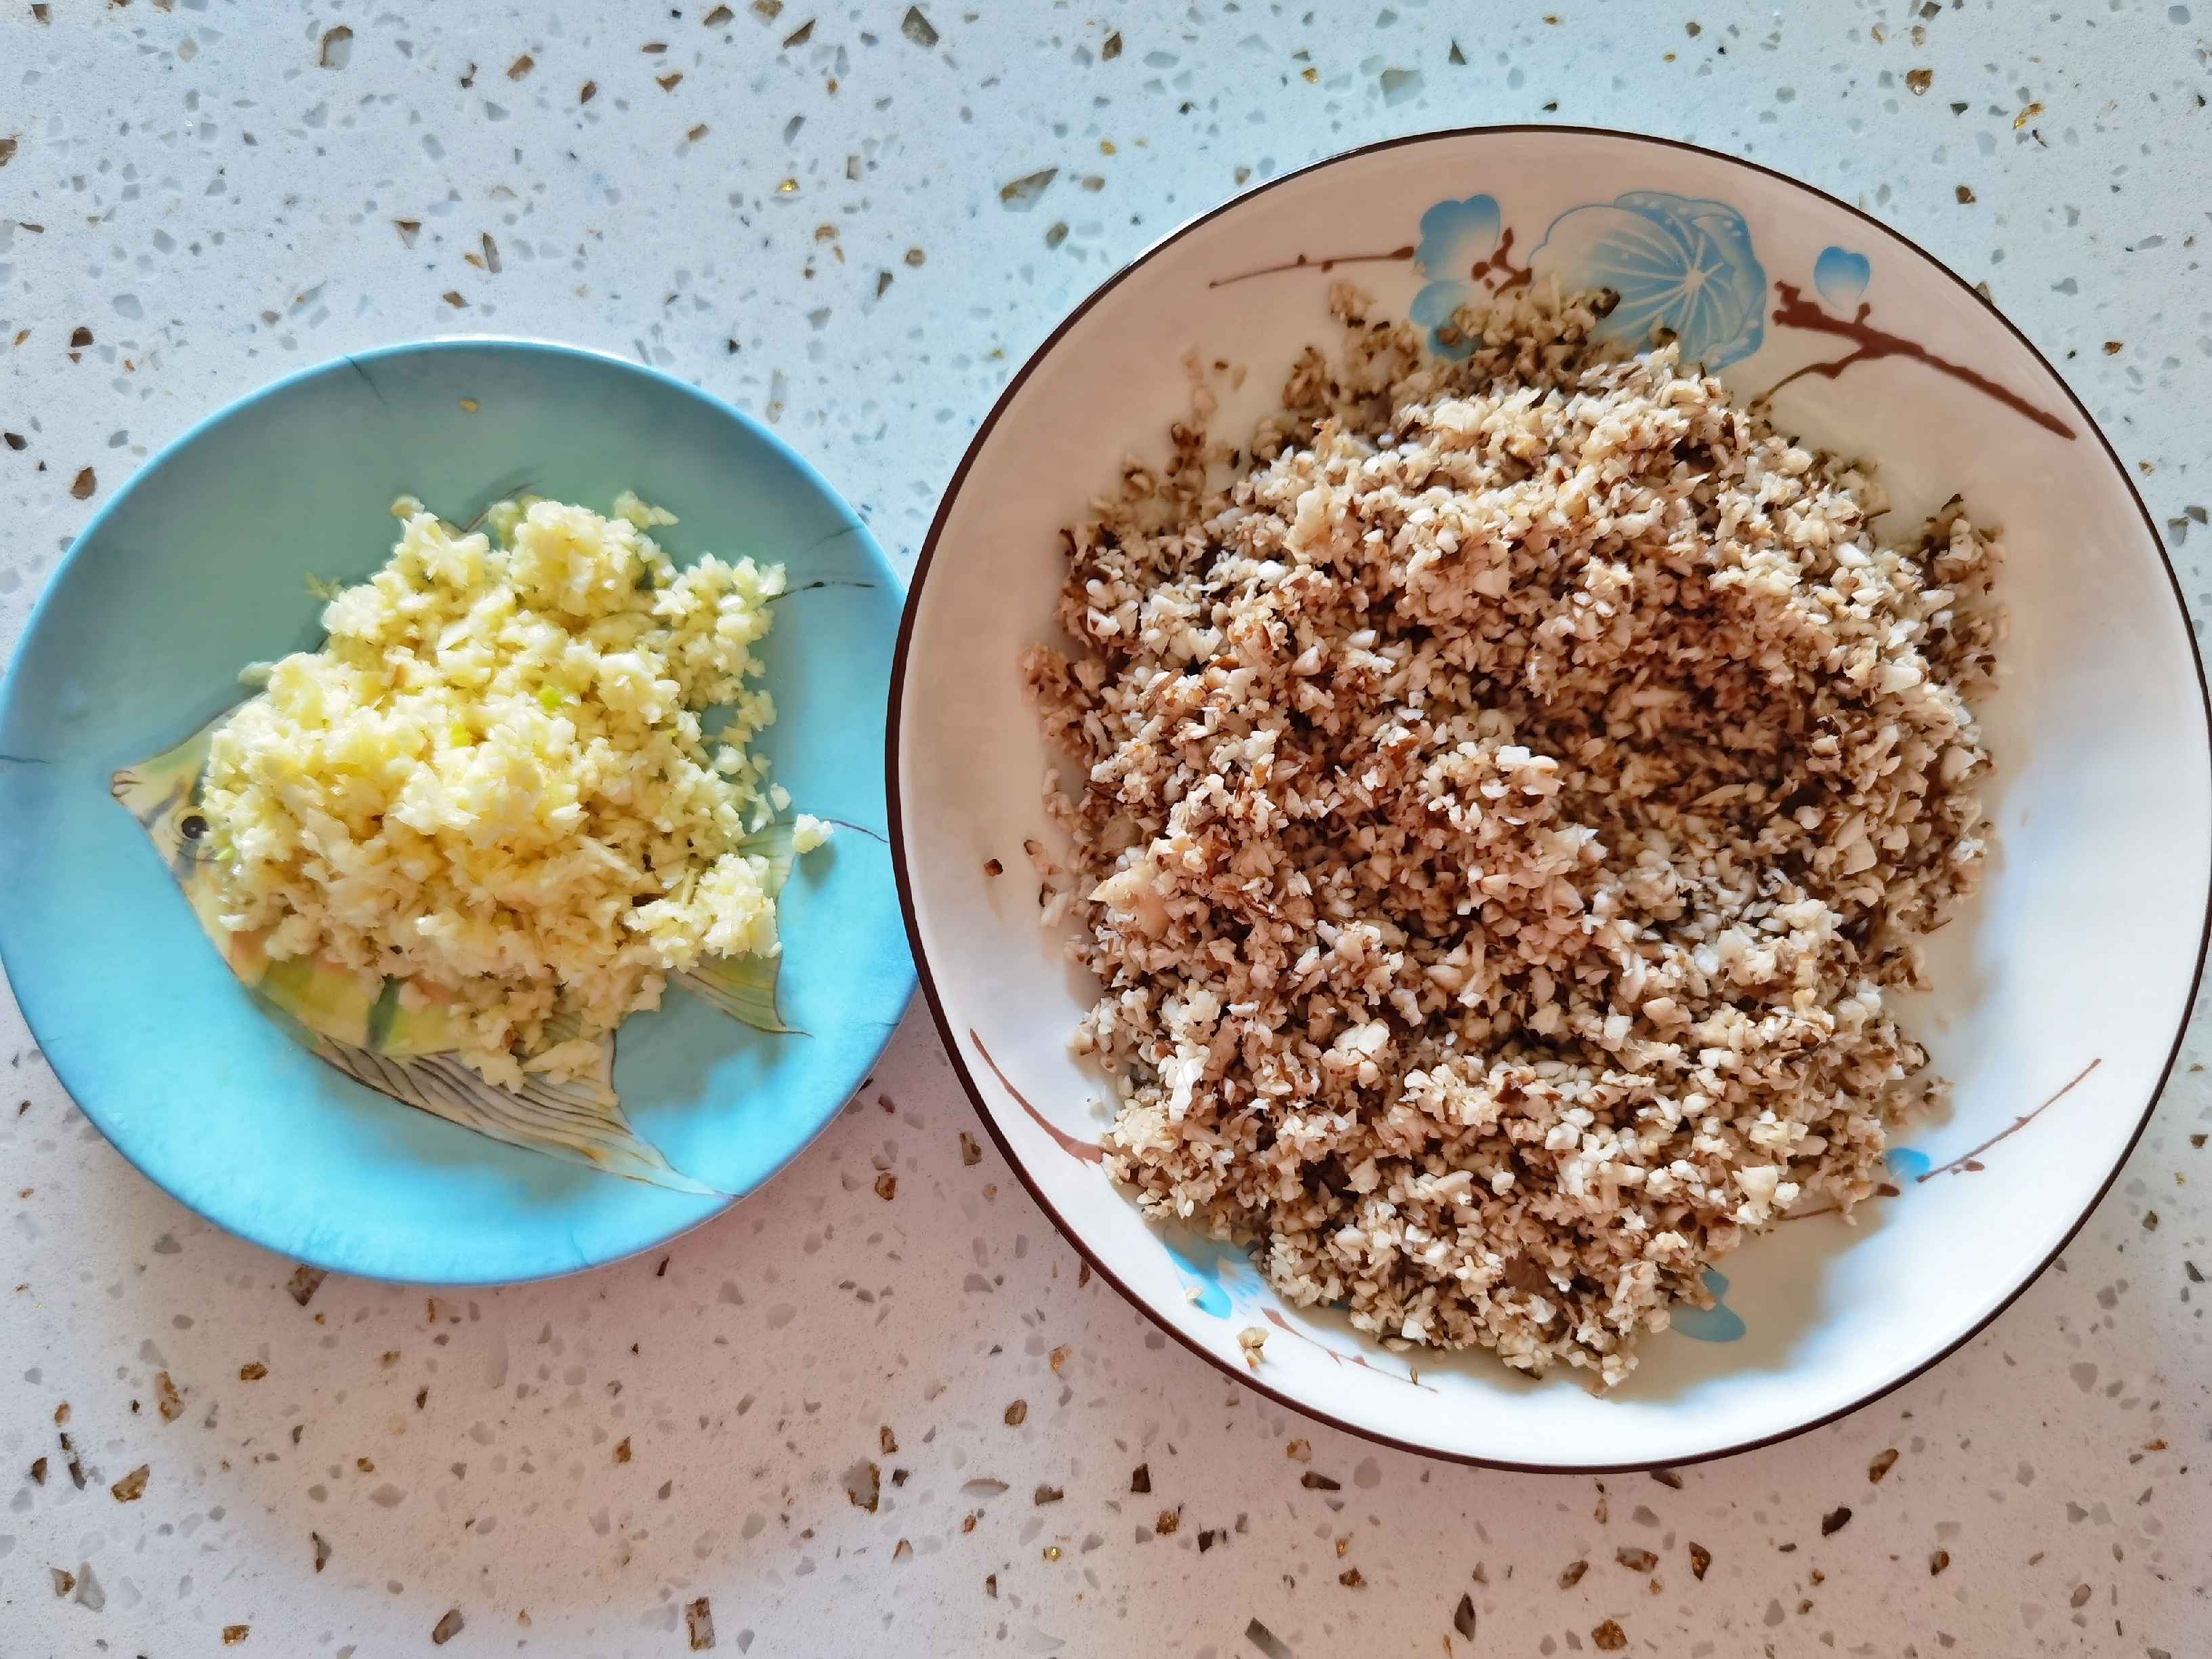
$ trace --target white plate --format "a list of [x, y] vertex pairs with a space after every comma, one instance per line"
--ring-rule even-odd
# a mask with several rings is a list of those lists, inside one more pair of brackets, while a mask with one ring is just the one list
[[[923, 987], [984, 1121], [1042, 1206], [1098, 1270], [1187, 1346], [1284, 1402], [1374, 1438], [1457, 1459], [1583, 1470], [1677, 1463], [1772, 1440], [1851, 1410], [1941, 1358], [1990, 1320], [2063, 1246], [2113, 1178], [2171, 1066], [2203, 960], [2212, 884], [2212, 769], [2204, 687], [2179, 591], [2125, 470], [2071, 393], [2024, 337], [1960, 279], [1873, 219], [1807, 186], [1741, 161], [1652, 138], [1553, 128], [1437, 134], [1361, 149], [1267, 185], [1178, 230], [1091, 296], [1022, 368], [983, 424], [944, 499], [915, 575], [895, 672], [889, 781], [898, 874]], [[1241, 1255], [1147, 1226], [1095, 1161], [1100, 1082], [1070, 1059], [1066, 1039], [1091, 993], [1039, 919], [1024, 839], [1060, 844], [1040, 805], [1047, 755], [1016, 666], [1023, 646], [1052, 637], [1061, 527], [1114, 482], [1125, 452], [1157, 453], [1188, 399], [1185, 352], [1249, 366], [1244, 389], [1215, 429], [1237, 435], [1273, 401], [1298, 349], [1333, 337], [1323, 295], [1333, 276], [1355, 279], [1388, 313], [1441, 322], [1477, 277], [1533, 265], [1575, 286], [1608, 283], [1748, 394], [1777, 386], [1777, 420], [1820, 445], [1872, 457], [1907, 524], [1954, 489], [2005, 535], [2008, 681], [1984, 713], [1999, 774], [1988, 795], [2000, 846], [1982, 899], [1935, 942], [1939, 991], [1907, 1012], [1958, 1092], [1948, 1116], [1912, 1125], [1892, 1161], [1899, 1195], [1865, 1206], [1859, 1225], [1799, 1219], [1727, 1259], [1723, 1304], [1643, 1344], [1641, 1368], [1608, 1398], [1508, 1372], [1489, 1353], [1393, 1355], [1334, 1315], [1286, 1307]], [[1273, 1322], [1259, 1373], [1240, 1362], [1238, 1330]]]

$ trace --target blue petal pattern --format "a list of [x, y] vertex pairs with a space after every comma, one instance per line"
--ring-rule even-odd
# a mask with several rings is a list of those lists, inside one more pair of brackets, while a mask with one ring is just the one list
[[1501, 234], [1502, 216], [1495, 198], [1480, 193], [1462, 200], [1446, 200], [1432, 205], [1420, 220], [1421, 240], [1414, 257], [1424, 275], [1433, 281], [1449, 279], [1468, 280], [1473, 264], [1493, 252]]
[[1413, 300], [1408, 313], [1415, 323], [1430, 329], [1431, 347], [1439, 356], [1464, 358], [1472, 349], [1467, 343], [1441, 338], [1441, 332], [1462, 305], [1477, 296], [1480, 290], [1472, 277], [1472, 266], [1494, 252], [1500, 238], [1503, 218], [1497, 200], [1486, 193], [1462, 199], [1437, 202], [1423, 215], [1415, 263], [1428, 282]]
[[1674, 1309], [1669, 1328], [1698, 1341], [1718, 1343], [1736, 1341], [1745, 1335], [1747, 1328], [1740, 1316], [1725, 1305], [1724, 1298], [1730, 1282], [1718, 1270], [1708, 1268], [1703, 1279], [1705, 1285], [1716, 1298], [1714, 1306], [1709, 1310], [1684, 1305]]
[[1814, 288], [1822, 299], [1848, 313], [1868, 288], [1871, 274], [1870, 261], [1863, 255], [1832, 246], [1825, 248], [1817, 258], [1814, 270]]
[[1194, 1234], [1180, 1233], [1177, 1243], [1161, 1243], [1189, 1289], [1196, 1292], [1194, 1304], [1200, 1310], [1217, 1318], [1227, 1318], [1232, 1310], [1232, 1292], [1240, 1285], [1256, 1290], [1258, 1278], [1248, 1257], [1236, 1248]]
[[1763, 340], [1767, 283], [1742, 216], [1726, 204], [1654, 191], [1630, 191], [1607, 204], [1573, 208], [1557, 216], [1531, 257], [1531, 267], [1567, 289], [1607, 288], [1620, 296], [1601, 332], [1640, 348], [1662, 326], [1679, 340], [1684, 358], [1714, 370], [1753, 355]]
[[1429, 347], [1435, 355], [1452, 360], [1462, 359], [1472, 354], [1473, 343], [1454, 333], [1448, 337], [1445, 331], [1461, 307], [1482, 292], [1479, 286], [1472, 282], [1441, 281], [1430, 283], [1419, 291], [1408, 309], [1411, 320], [1429, 331]]

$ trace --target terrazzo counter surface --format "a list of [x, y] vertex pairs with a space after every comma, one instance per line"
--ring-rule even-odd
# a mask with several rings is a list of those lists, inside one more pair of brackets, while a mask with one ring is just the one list
[[[1273, 1659], [1340, 1655], [2212, 1654], [2211, 1098], [2200, 1025], [2150, 1129], [2105, 1203], [2058, 1264], [1965, 1351], [1860, 1413], [1784, 1445], [1685, 1470], [1587, 1480], [1491, 1474], [1385, 1451], [1275, 1408], [1172, 1345], [1085, 1269], [987, 1143], [918, 1006], [859, 1098], [771, 1188], [664, 1251], [567, 1281], [456, 1294], [320, 1277], [210, 1230], [132, 1172], [70, 1103], [6, 1001], [0, 1123], [0, 1654], [553, 1655], [1133, 1654]], [[2057, 9], [1967, 0], [1796, 8], [1658, 5], [295, 5], [0, 0], [0, 634], [9, 646], [74, 532], [151, 452], [216, 405], [306, 362], [390, 341], [469, 330], [560, 337], [651, 362], [771, 421], [852, 498], [903, 570], [966, 441], [1005, 380], [1079, 297], [1164, 231], [1244, 185], [1357, 143], [1438, 125], [1550, 120], [1637, 127], [1752, 156], [1863, 205], [1988, 289], [2069, 378], [2134, 469], [2195, 605], [2212, 608], [2203, 410], [2212, 403], [2212, 287], [2203, 270], [2212, 151], [2212, 7], [2100, 0]]]

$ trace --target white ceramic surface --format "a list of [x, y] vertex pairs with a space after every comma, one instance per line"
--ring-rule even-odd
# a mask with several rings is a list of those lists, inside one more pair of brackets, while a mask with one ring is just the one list
[[[1038, 1199], [1090, 1259], [1172, 1334], [1242, 1378], [1237, 1332], [1263, 1318], [1281, 1322], [1254, 1383], [1290, 1404], [1372, 1437], [1456, 1458], [1561, 1468], [1678, 1463], [1783, 1436], [1854, 1407], [1937, 1360], [1987, 1322], [2053, 1257], [2112, 1180], [2170, 1067], [2202, 959], [2212, 858], [2212, 787], [2204, 694], [2179, 592], [2127, 475], [2083, 410], [2023, 338], [1963, 282], [1871, 219], [1819, 192], [1735, 160], [1656, 141], [1593, 132], [1497, 129], [1400, 140], [1276, 181], [1183, 228], [1108, 283], [1037, 351], [985, 421], [939, 512], [914, 583], [894, 692], [893, 824], [922, 982], [984, 1119]], [[1892, 1162], [1900, 1195], [1870, 1205], [1857, 1226], [1801, 1219], [1729, 1259], [1723, 1307], [1646, 1342], [1636, 1376], [1604, 1400], [1564, 1379], [1533, 1384], [1485, 1356], [1392, 1355], [1334, 1316], [1288, 1310], [1239, 1255], [1149, 1228], [1089, 1157], [1101, 1084], [1065, 1051], [1089, 992], [1039, 918], [1023, 840], [1055, 842], [1039, 801], [1046, 756], [1015, 666], [1022, 646], [1048, 636], [1062, 565], [1056, 532], [1113, 480], [1124, 452], [1155, 453], [1188, 406], [1187, 350], [1250, 368], [1218, 428], [1236, 434], [1270, 404], [1297, 349], [1332, 335], [1323, 295], [1335, 276], [1355, 280], [1389, 313], [1437, 322], [1471, 284], [1533, 265], [1539, 274], [1622, 288], [1625, 313], [1660, 316], [1745, 392], [1779, 390], [1776, 417], [1814, 441], [1875, 459], [1905, 524], [1954, 489], [2005, 532], [2008, 684], [1984, 712], [2000, 773], [1988, 793], [2000, 844], [1984, 896], [1931, 951], [1940, 988], [1909, 1016], [1958, 1090], [1948, 1115], [1911, 1126]]]

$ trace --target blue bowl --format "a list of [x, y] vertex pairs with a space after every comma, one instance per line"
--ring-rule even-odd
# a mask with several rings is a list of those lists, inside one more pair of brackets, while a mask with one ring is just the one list
[[[730, 1202], [646, 1185], [489, 1140], [368, 1090], [316, 1060], [257, 1005], [216, 955], [143, 832], [108, 793], [114, 769], [167, 750], [239, 696], [240, 668], [320, 641], [308, 578], [356, 580], [383, 562], [398, 531], [389, 503], [410, 493], [454, 520], [520, 489], [605, 509], [624, 488], [680, 515], [658, 538], [679, 562], [707, 551], [783, 562], [798, 592], [783, 601], [764, 654], [779, 718], [758, 744], [799, 809], [879, 833], [886, 827], [881, 754], [901, 586], [866, 529], [823, 479], [776, 436], [713, 398], [663, 374], [590, 351], [528, 341], [459, 339], [394, 347], [301, 372], [215, 415], [167, 447], [90, 523], [33, 612], [0, 693], [0, 852], [10, 896], [0, 908], [0, 960], [45, 1054], [80, 1106], [124, 1155], [175, 1198], [215, 1223], [295, 1260], [361, 1275], [440, 1284], [509, 1282], [578, 1270], [651, 1248]], [[802, 863], [782, 898], [782, 1013], [806, 1035], [764, 1035], [680, 995], [623, 1025], [614, 1081], [635, 1127], [679, 1170], [732, 1198], [757, 1188], [798, 1153], [858, 1086], [898, 1021], [915, 983], [886, 846], [849, 830]]]

